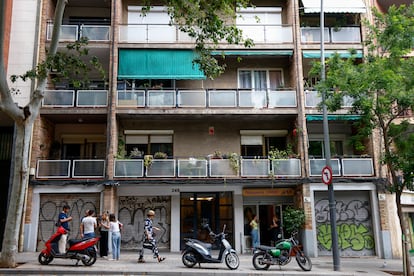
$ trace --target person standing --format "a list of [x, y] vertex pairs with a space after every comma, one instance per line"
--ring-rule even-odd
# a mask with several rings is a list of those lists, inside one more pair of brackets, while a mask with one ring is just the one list
[[93, 210], [89, 210], [87, 214], [87, 216], [82, 219], [80, 227], [81, 237], [84, 238], [94, 238], [95, 236], [95, 229], [97, 228], [97, 224], [96, 219], [94, 216], [93, 218], [94, 212]]
[[100, 236], [100, 256], [104, 258], [107, 258], [108, 254], [108, 234], [110, 227], [110, 223], [107, 212], [104, 212], [101, 217], [100, 222], [99, 220]]
[[258, 223], [258, 219], [257, 215], [253, 215], [253, 218], [251, 222], [250, 221], [251, 231], [252, 243], [253, 249], [257, 248], [258, 247], [260, 243], [259, 242]]
[[68, 234], [69, 230], [70, 232], [69, 221], [73, 220], [72, 219], [72, 217], [67, 215], [70, 209], [70, 206], [68, 205], [64, 205], [63, 208], [62, 212], [59, 215], [59, 219], [58, 217], [61, 226], [66, 230], [66, 233], [61, 235], [59, 242], [58, 241], [59, 252], [62, 254], [66, 253], [66, 246]]
[[281, 235], [281, 229], [279, 220], [276, 214], [274, 216], [273, 214], [272, 222], [270, 226], [270, 231], [271, 245], [274, 246], [275, 246], [277, 241], [281, 239], [280, 233]]
[[109, 260], [116, 260], [118, 261], [120, 257], [120, 252], [121, 236], [120, 231], [122, 227], [122, 223], [121, 223], [116, 219], [115, 214], [110, 214], [109, 216], [110, 226], [109, 231], [111, 232], [112, 238], [112, 259]]
[[[156, 243], [155, 236], [154, 229], [159, 230], [157, 227], [153, 226], [153, 219], [155, 215], [155, 213], [153, 210], [149, 210], [147, 214], [147, 217], [144, 222], [144, 238], [148, 240], [152, 245], [152, 249], [154, 257], [155, 258], [157, 258], [158, 262], [161, 262], [165, 260], [165, 257], [160, 257], [159, 254], [158, 248]], [[140, 251], [139, 260], [138, 258], [138, 263], [144, 263], [145, 261], [143, 257], [144, 257], [144, 246]]]

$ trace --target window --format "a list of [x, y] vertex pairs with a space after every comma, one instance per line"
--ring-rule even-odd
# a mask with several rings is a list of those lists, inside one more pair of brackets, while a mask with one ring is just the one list
[[270, 149], [275, 148], [282, 150], [285, 150], [287, 147], [287, 140], [286, 136], [288, 131], [282, 130], [274, 130], [254, 131], [256, 130], [249, 131], [245, 131], [241, 130], [241, 155], [245, 157], [267, 156]]
[[125, 149], [128, 157], [132, 150], [136, 148], [144, 155], [153, 155], [157, 152], [163, 152], [167, 154], [167, 156], [173, 156], [173, 139], [172, 135], [166, 134], [160, 134], [152, 133], [154, 134], [149, 133], [149, 134], [130, 135], [126, 135], [126, 142]]
[[276, 89], [283, 86], [283, 82], [282, 71], [279, 69], [273, 69], [269, 70], [265, 69], [258, 69], [252, 70], [244, 69], [240, 69], [238, 73], [238, 84], [239, 88], [244, 89], [252, 89], [262, 91], [268, 89]]
[[[316, 141], [309, 141], [309, 146], [308, 150], [309, 156], [326, 158], [325, 157], [324, 144], [324, 140], [320, 140]], [[337, 155], [338, 156], [342, 156], [343, 154], [343, 142], [341, 141], [330, 141], [330, 147], [331, 155], [333, 156]]]

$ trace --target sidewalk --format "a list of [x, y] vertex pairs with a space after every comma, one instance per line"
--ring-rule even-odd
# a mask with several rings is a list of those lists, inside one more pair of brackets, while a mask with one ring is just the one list
[[281, 267], [277, 266], [271, 266], [268, 271], [256, 271], [252, 265], [252, 255], [248, 254], [240, 255], [240, 267], [236, 270], [229, 270], [224, 263], [218, 264], [201, 264], [201, 268], [197, 265], [193, 268], [187, 268], [182, 263], [180, 253], [161, 253], [160, 255], [166, 257], [166, 260], [159, 264], [148, 251], [145, 257], [146, 263], [137, 263], [137, 253], [130, 251], [122, 251], [120, 261], [110, 261], [102, 258], [98, 258], [95, 264], [89, 267], [84, 266], [81, 262], [76, 266], [76, 261], [68, 259], [55, 259], [48, 265], [40, 265], [37, 260], [39, 252], [26, 252], [18, 254], [18, 262], [21, 264], [15, 269], [0, 269], [0, 275], [101, 275], [179, 275], [192, 276], [196, 274], [209, 275], [301, 275], [313, 276], [315, 275], [366, 276], [380, 276], [403, 275], [401, 274], [391, 274], [383, 271], [402, 272], [402, 260], [389, 260], [379, 259], [375, 257], [353, 258], [340, 258], [340, 271], [334, 271], [332, 257], [320, 257], [312, 259], [313, 266], [312, 271], [308, 272], [302, 271], [294, 259], [286, 266]]

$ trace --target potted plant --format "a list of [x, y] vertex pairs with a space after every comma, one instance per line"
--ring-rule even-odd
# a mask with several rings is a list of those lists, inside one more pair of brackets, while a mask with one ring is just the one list
[[129, 156], [131, 159], [141, 159], [143, 156], [143, 152], [139, 150], [139, 149], [135, 147], [130, 153]]
[[235, 173], [237, 174], [239, 173], [240, 165], [240, 158], [238, 154], [234, 152], [233, 152], [225, 155], [226, 158], [229, 159], [230, 163], [230, 165]]
[[155, 152], [154, 155], [154, 159], [167, 159], [168, 156], [167, 155], [165, 152]]
[[305, 223], [305, 213], [303, 209], [299, 209], [289, 206], [283, 212], [283, 227], [284, 233], [288, 235], [289, 236], [292, 232], [301, 230], [302, 229]]
[[223, 157], [221, 152], [217, 150], [216, 150], [211, 157], [211, 159], [222, 159]]

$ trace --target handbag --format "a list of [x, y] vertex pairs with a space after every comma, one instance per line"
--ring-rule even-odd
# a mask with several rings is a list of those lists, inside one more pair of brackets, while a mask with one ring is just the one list
[[143, 244], [143, 248], [147, 249], [151, 249], [153, 248], [153, 244], [147, 239], [144, 239]]

